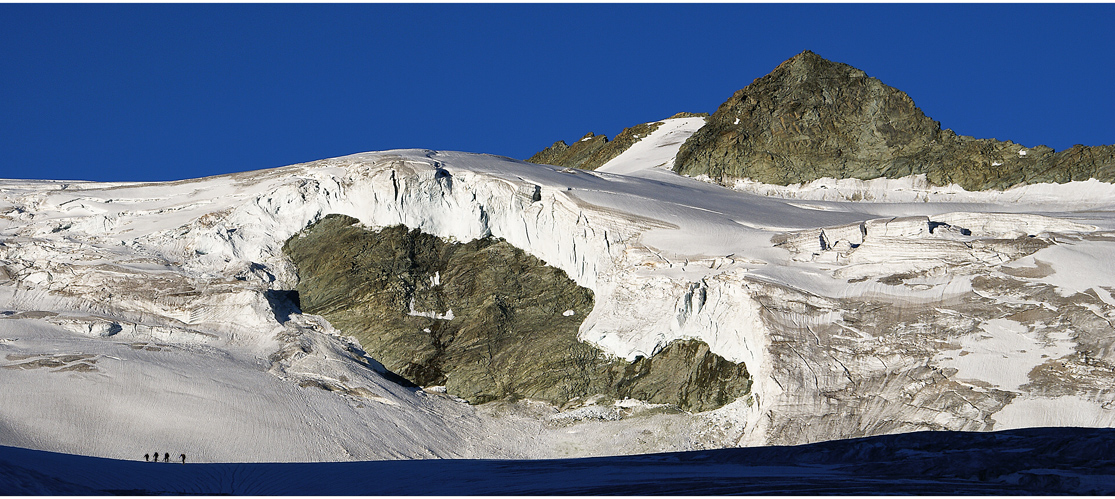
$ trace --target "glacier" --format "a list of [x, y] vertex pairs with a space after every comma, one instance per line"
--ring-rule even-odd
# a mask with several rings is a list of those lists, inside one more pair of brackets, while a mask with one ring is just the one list
[[[539, 165], [491, 155], [415, 149], [364, 153], [266, 170], [160, 183], [0, 180], [0, 370], [0, 445], [130, 460], [156, 448], [210, 462], [321, 461], [415, 458], [552, 458], [810, 442], [920, 430], [988, 431], [1033, 426], [1112, 426], [1115, 372], [1115, 270], [1107, 264], [1115, 254], [1115, 186], [1093, 181], [1028, 186], [1000, 192], [929, 186], [922, 178], [870, 181], [822, 180], [790, 188], [741, 182], [725, 187], [670, 171], [680, 145], [705, 119], [677, 117], [594, 172]], [[349, 215], [371, 229], [401, 224], [453, 241], [497, 236], [560, 269], [595, 294], [595, 307], [583, 322], [578, 336], [619, 358], [649, 357], [675, 339], [700, 339], [729, 361], [744, 363], [755, 380], [751, 394], [713, 412], [618, 418], [580, 418], [528, 401], [470, 406], [442, 390], [403, 387], [353, 340], [318, 316], [301, 314], [288, 295], [299, 277], [281, 250], [284, 241], [327, 214]], [[636, 400], [602, 412], [631, 412]]]

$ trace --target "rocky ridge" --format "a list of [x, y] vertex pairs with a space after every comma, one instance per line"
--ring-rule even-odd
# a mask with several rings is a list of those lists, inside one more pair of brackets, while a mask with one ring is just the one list
[[869, 179], [881, 177], [896, 178], [922, 173], [934, 185], [956, 184], [968, 190], [1004, 189], [1022, 184], [1089, 180], [1115, 181], [1115, 146], [1086, 147], [1079, 145], [1059, 153], [1046, 146], [1030, 148], [1011, 142], [960, 136], [925, 115], [908, 95], [851, 66], [827, 60], [808, 50], [779, 65], [775, 70], [735, 93], [679, 151], [674, 169], [686, 175], [705, 175], [718, 180], [741, 178], [781, 185], [809, 182], [823, 177]]
[[[806, 50], [776, 67], [770, 74], [757, 79], [723, 103], [700, 130], [687, 140], [678, 153], [673, 170], [688, 176], [705, 176], [725, 185], [739, 178], [767, 184], [787, 185], [808, 182], [822, 178], [853, 179], [899, 178], [922, 173], [932, 185], [942, 186], [955, 184], [969, 191], [1000, 190], [1027, 184], [1096, 180], [1115, 183], [1115, 146], [1077, 146], [1058, 152], [1046, 146], [1028, 147], [1012, 142], [959, 135], [924, 114], [908, 95], [849, 65], [828, 60]], [[557, 143], [528, 161], [580, 167], [599, 166], [577, 161], [579, 151], [598, 146]]]
[[[626, 128], [610, 142], [605, 135], [596, 135], [591, 131], [572, 145], [568, 145], [563, 141], [559, 141], [525, 160], [533, 163], [594, 170], [625, 151], [641, 139], [648, 136], [662, 125], [660, 121], [641, 124]], [[689, 113], [683, 112], [666, 119], [704, 116], [708, 113]]]

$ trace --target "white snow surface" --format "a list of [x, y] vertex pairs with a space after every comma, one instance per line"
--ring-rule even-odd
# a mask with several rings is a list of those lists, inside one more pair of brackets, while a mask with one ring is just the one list
[[[933, 273], [944, 264], [1035, 266], [1034, 260], [1052, 262], [1053, 274], [1032, 279], [1073, 291], [1115, 288], [1115, 274], [1093, 267], [1115, 257], [1115, 239], [1081, 237], [1115, 229], [1115, 187], [1093, 181], [987, 193], [930, 187], [917, 177], [888, 181], [820, 181], [794, 188], [742, 183], [732, 190], [670, 172], [679, 145], [703, 123], [703, 117], [666, 120], [657, 130], [595, 172], [531, 164], [498, 156], [426, 150], [399, 150], [359, 154], [280, 168], [159, 184], [0, 180], [0, 363], [0, 444], [107, 457], [131, 458], [157, 448], [210, 461], [314, 461], [435, 457], [526, 458], [612, 454], [765, 443], [766, 417], [808, 395], [786, 391], [773, 376], [780, 361], [770, 355], [771, 330], [755, 292], [781, 288], [825, 300], [853, 297], [895, 301], [947, 300], [972, 290], [970, 276]], [[370, 228], [401, 224], [456, 241], [497, 236], [557, 267], [594, 292], [595, 307], [581, 326], [580, 337], [621, 358], [652, 355], [673, 340], [696, 337], [729, 361], [744, 362], [755, 380], [751, 395], [710, 413], [577, 423], [575, 429], [555, 428], [530, 411], [471, 407], [448, 394], [400, 387], [384, 378], [382, 367], [320, 317], [298, 314], [275, 293], [294, 288], [297, 273], [280, 251], [286, 238], [331, 213], [350, 215]], [[992, 338], [973, 337], [960, 343], [974, 355], [940, 360], [966, 375], [1016, 391], [1040, 354], [1012, 366], [1011, 352], [1046, 348], [1007, 321], [991, 322], [983, 328]], [[1014, 262], [996, 250], [962, 249], [975, 237], [1013, 238], [1020, 234], [1062, 237], [1061, 243]], [[1003, 418], [1011, 427], [1048, 423], [1048, 413], [1032, 414], [1010, 405]], [[924, 270], [920, 283], [890, 286], [865, 277]], [[924, 229], [931, 220], [969, 229], [971, 235]], [[789, 246], [772, 245], [773, 235], [796, 233]], [[1103, 400], [1073, 396], [1074, 402], [1098, 409]], [[411, 313], [451, 318], [452, 311], [416, 311]], [[1086, 420], [1108, 425], [1112, 419], [1098, 412]], [[1068, 339], [1042, 354], [1064, 353]], [[1020, 396], [1027, 409], [1041, 404]]]
[[637, 142], [616, 157], [597, 168], [596, 171], [623, 174], [630, 174], [651, 168], [662, 168], [668, 170], [672, 169], [675, 157], [681, 146], [686, 140], [704, 125], [706, 118], [700, 117], [676, 118], [663, 120], [661, 125], [646, 137]]

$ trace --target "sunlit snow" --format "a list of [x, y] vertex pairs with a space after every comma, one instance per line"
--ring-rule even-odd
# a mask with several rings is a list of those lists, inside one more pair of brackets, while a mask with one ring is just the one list
[[[922, 177], [872, 181], [822, 180], [790, 188], [739, 181], [730, 189], [671, 173], [672, 158], [705, 118], [666, 119], [658, 129], [594, 172], [526, 163], [490, 155], [418, 150], [367, 153], [266, 170], [160, 184], [0, 180], [0, 374], [0, 444], [131, 460], [155, 450], [198, 457], [198, 461], [329, 461], [426, 457], [531, 458], [617, 454], [767, 443], [763, 424], [780, 411], [817, 394], [784, 390], [774, 376], [783, 361], [769, 355], [772, 336], [756, 293], [788, 289], [818, 301], [852, 298], [893, 303], [949, 300], [972, 291], [972, 276], [943, 273], [946, 266], [1003, 265], [1009, 270], [1049, 262], [1052, 272], [1026, 278], [1068, 292], [1094, 291], [1109, 306], [1115, 277], [1107, 264], [1115, 254], [1108, 232], [1115, 230], [1115, 187], [1094, 181], [978, 193], [928, 185]], [[728, 360], [745, 363], [755, 380], [751, 396], [696, 416], [665, 413], [607, 422], [602, 416], [635, 409], [606, 404], [559, 415], [540, 405], [473, 407], [435, 387], [407, 388], [392, 382], [359, 345], [319, 317], [299, 314], [284, 297], [298, 277], [280, 250], [285, 239], [332, 212], [354, 217], [370, 228], [401, 224], [456, 241], [497, 236], [557, 267], [594, 292], [595, 306], [581, 326], [580, 337], [621, 358], [648, 357], [676, 339], [697, 338]], [[974, 378], [1016, 391], [1042, 356], [1062, 355], [1072, 342], [1066, 337], [1048, 344], [1009, 320], [988, 317], [977, 334], [957, 339], [959, 349], [942, 350], [941, 367], [954, 367], [957, 379]], [[1064, 420], [1043, 410], [1062, 398], [1019, 398], [996, 416], [1003, 427], [1088, 421], [1109, 425], [1111, 410], [1100, 401], [1073, 396], [1073, 403], [1087, 408]], [[1058, 243], [1012, 263], [993, 249], [957, 251], [976, 237], [1010, 239], [1034, 235], [1056, 237]], [[906, 272], [921, 273], [896, 286], [877, 279]], [[451, 319], [452, 310], [413, 310], [412, 314]], [[972, 234], [930, 230], [930, 223], [962, 227]], [[872, 358], [863, 365], [883, 366], [895, 359]], [[857, 342], [862, 335], [850, 326], [843, 335]], [[790, 238], [782, 247], [771, 242], [777, 236]]]

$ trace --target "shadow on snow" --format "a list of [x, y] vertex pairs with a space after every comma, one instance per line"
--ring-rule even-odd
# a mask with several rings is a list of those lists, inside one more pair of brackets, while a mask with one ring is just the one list
[[416, 460], [316, 463], [150, 463], [79, 456], [0, 446], [0, 490], [7, 494], [180, 494], [316, 495], [590, 495], [871, 494], [1040, 494], [1115, 494], [1115, 428], [1035, 428], [996, 432], [919, 432], [782, 447], [743, 448], [627, 456], [549, 460]]

